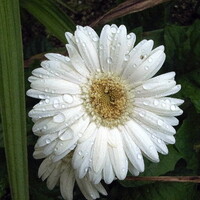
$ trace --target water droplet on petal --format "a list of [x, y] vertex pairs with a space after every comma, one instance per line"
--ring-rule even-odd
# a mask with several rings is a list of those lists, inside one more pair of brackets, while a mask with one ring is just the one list
[[135, 68], [138, 66], [135, 64], [132, 66]]
[[49, 99], [45, 99], [45, 103], [47, 104], [51, 101]]
[[150, 151], [151, 151], [155, 148], [152, 146], [149, 147]]
[[148, 61], [150, 63], [154, 60], [151, 58], [149, 58]]
[[159, 142], [157, 143], [161, 143], [162, 142], [161, 139], [156, 140]]
[[56, 98], [53, 102], [53, 107], [55, 108], [59, 108], [59, 102]]
[[62, 113], [59, 114], [53, 117], [53, 121], [57, 123], [61, 123], [65, 121], [65, 115]]
[[162, 120], [158, 120], [157, 123], [160, 127], [161, 126], [163, 125], [163, 121]]
[[147, 66], [145, 66], [145, 70], [149, 70], [149, 67]]
[[145, 115], [145, 112], [141, 112], [138, 114], [142, 117], [146, 116]]
[[58, 151], [58, 150], [57, 146], [55, 149], [54, 147], [54, 151]]
[[130, 56], [131, 55], [125, 55], [124, 60], [127, 61], [129, 60]]
[[108, 64], [111, 64], [112, 62], [112, 58], [110, 57], [108, 57], [106, 61], [107, 61]]
[[153, 103], [154, 103], [154, 104], [156, 107], [159, 103], [159, 101], [155, 99]]
[[82, 155], [82, 151], [80, 151], [77, 153], [81, 156]]
[[40, 94], [39, 97], [40, 99], [44, 99], [45, 97], [45, 95], [44, 94]]
[[175, 105], [171, 105], [170, 109], [173, 111], [176, 110], [176, 106]]
[[46, 144], [48, 144], [52, 141], [49, 139], [50, 138], [46, 139], [45, 143], [46, 141]]
[[142, 159], [142, 155], [139, 153], [138, 155], [137, 153], [137, 158], [140, 159]]
[[96, 42], [97, 41], [99, 40], [97, 36], [93, 37], [92, 40]]
[[72, 103], [73, 101], [73, 97], [70, 95], [67, 94], [63, 95], [63, 97], [64, 101], [68, 103]]
[[78, 136], [81, 137], [84, 135], [81, 133], [79, 133]]
[[90, 194], [91, 198], [93, 198], [94, 200], [95, 196], [94, 194]]
[[111, 26], [111, 33], [113, 33], [113, 34], [117, 32], [117, 28], [113, 26], [112, 28]]
[[148, 101], [144, 101], [143, 104], [145, 105], [149, 105], [149, 102]]
[[103, 49], [103, 45], [101, 45], [99, 47], [101, 51]]
[[47, 128], [46, 124], [43, 128], [45, 131]]
[[130, 35], [131, 34], [127, 35], [127, 39], [131, 39], [133, 37]]
[[163, 106], [161, 107], [166, 107], [166, 104], [164, 103], [160, 104]]

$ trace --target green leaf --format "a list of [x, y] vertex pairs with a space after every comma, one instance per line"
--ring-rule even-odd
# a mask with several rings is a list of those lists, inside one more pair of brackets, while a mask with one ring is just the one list
[[196, 113], [195, 112], [194, 110], [190, 109], [190, 113], [187, 118], [183, 121], [183, 123], [177, 132], [176, 141], [177, 139], [176, 146], [178, 150], [181, 154], [184, 159], [186, 160], [188, 169], [191, 169], [196, 171], [198, 168], [198, 163], [199, 163], [198, 159], [199, 155], [195, 150], [194, 145], [200, 143], [200, 136], [199, 132], [200, 128], [200, 115]]
[[195, 184], [187, 183], [157, 183], [146, 186], [144, 186], [132, 189], [131, 191], [129, 190], [121, 191], [122, 195], [123, 194], [121, 198], [118, 199], [125, 200], [173, 200], [196, 200], [195, 198], [196, 192], [197, 194], [196, 186]]
[[64, 34], [66, 32], [72, 32], [75, 30], [75, 26], [72, 20], [61, 10], [60, 9], [55, 1], [51, 0], [39, 0], [41, 1], [35, 0], [21, 0], [21, 6], [25, 9], [36, 18], [47, 28], [49, 32], [63, 42], [66, 43], [66, 40]]
[[0, 95], [1, 93], [0, 104], [2, 117], [3, 131], [4, 142], [7, 164], [10, 185], [12, 197], [13, 200], [29, 200], [28, 185], [28, 169], [27, 164], [26, 133], [25, 110], [24, 80], [22, 47], [21, 28], [19, 10], [19, 2], [15, 0], [2, 0], [0, 8], [0, 23], [1, 25], [0, 38]]
[[180, 93], [185, 99], [189, 98], [191, 102], [192, 102], [195, 107], [197, 112], [200, 113], [200, 79], [199, 81], [200, 74], [200, 70], [196, 70], [192, 72], [184, 75], [179, 79], [179, 83], [181, 84], [182, 88], [181, 93]]

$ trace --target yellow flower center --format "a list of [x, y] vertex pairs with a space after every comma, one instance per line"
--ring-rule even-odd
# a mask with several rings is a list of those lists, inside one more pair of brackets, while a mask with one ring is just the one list
[[129, 107], [130, 103], [127, 86], [124, 81], [122, 81], [119, 77], [115, 76], [112, 74], [98, 74], [91, 80], [89, 85], [86, 90], [87, 91], [85, 97], [84, 95], [85, 102], [85, 106], [87, 113], [89, 113], [93, 118], [97, 124], [109, 127], [113, 127], [123, 123], [123, 121], [127, 119], [127, 108]]

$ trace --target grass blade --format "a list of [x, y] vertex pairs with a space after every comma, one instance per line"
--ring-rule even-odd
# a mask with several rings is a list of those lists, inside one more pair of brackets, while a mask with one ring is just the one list
[[19, 4], [18, 0], [1, 0], [0, 13], [0, 25], [1, 23], [0, 39], [0, 102], [2, 118], [3, 128], [4, 143], [6, 155], [7, 165], [8, 172], [12, 198], [14, 200], [29, 200], [28, 187], [28, 178], [27, 155], [26, 134], [25, 111], [24, 81], [23, 66], [22, 41], [21, 34], [21, 30], [19, 8]]
[[46, 27], [50, 33], [56, 37], [61, 41], [65, 43], [66, 43], [66, 40], [64, 34], [66, 32], [72, 32], [75, 30], [75, 26], [72, 20], [62, 11], [60, 9], [55, 1], [49, 0], [39, 0], [41, 1], [35, 0], [22, 0], [21, 2], [21, 6], [25, 9]]

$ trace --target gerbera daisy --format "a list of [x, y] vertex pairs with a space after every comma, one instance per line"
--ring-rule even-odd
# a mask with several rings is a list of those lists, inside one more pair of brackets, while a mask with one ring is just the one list
[[31, 89], [26, 93], [30, 96], [42, 100], [28, 113], [35, 123], [33, 129], [34, 133], [40, 137], [36, 145], [34, 156], [37, 158], [44, 158], [51, 155], [53, 162], [57, 162], [66, 156], [69, 152], [75, 148], [72, 160], [73, 167], [77, 170], [78, 177], [83, 178], [88, 174], [89, 179], [96, 184], [102, 179], [107, 183], [111, 183], [116, 177], [121, 180], [125, 179], [128, 169], [134, 176], [144, 171], [144, 166], [143, 155], [154, 162], [159, 162], [158, 152], [166, 155], [168, 151], [166, 144], [171, 144], [175, 143], [174, 135], [176, 132], [173, 126], [177, 125], [178, 121], [176, 117], [182, 114], [182, 110], [178, 106], [184, 102], [179, 99], [167, 97], [178, 92], [181, 88], [174, 80], [175, 72], [171, 72], [151, 78], [156, 74], [163, 64], [165, 59], [164, 46], [159, 46], [153, 50], [153, 40], [143, 40], [134, 47], [136, 37], [134, 33], [127, 34], [126, 26], [105, 25], [99, 37], [92, 28], [78, 26], [74, 34], [66, 33], [66, 37], [68, 41], [67, 48], [69, 56], [65, 56], [51, 53], [46, 54], [47, 60], [41, 63], [42, 67], [34, 70], [33, 75], [28, 79], [31, 83]]

